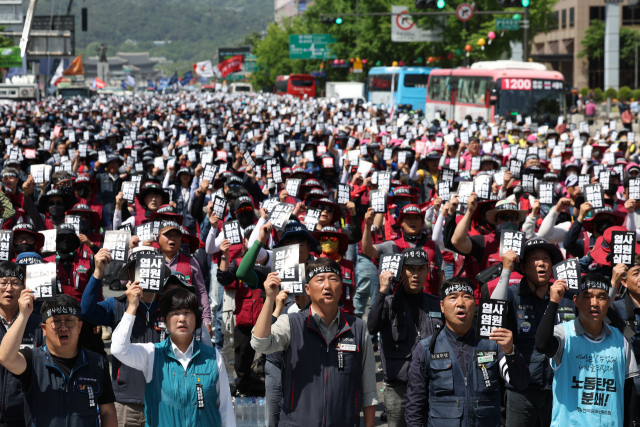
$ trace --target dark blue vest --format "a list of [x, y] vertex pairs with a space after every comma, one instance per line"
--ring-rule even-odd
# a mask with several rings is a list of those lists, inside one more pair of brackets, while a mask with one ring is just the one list
[[[513, 343], [518, 349], [524, 360], [529, 367], [530, 375], [529, 388], [551, 390], [553, 379], [553, 371], [550, 366], [548, 358], [535, 350], [535, 336], [540, 322], [549, 303], [549, 298], [540, 299], [532, 292], [523, 279], [520, 284], [510, 286], [508, 290], [509, 310], [513, 314], [508, 314], [510, 321], [508, 327], [513, 333]], [[575, 316], [574, 305], [572, 298], [572, 293], [567, 292], [561, 300], [555, 322], [557, 324], [573, 320]], [[508, 383], [507, 387], [513, 389]]]
[[[340, 312], [340, 319], [336, 335], [330, 343], [326, 343], [319, 327], [311, 315], [310, 309], [288, 315], [291, 331], [289, 347], [283, 352], [282, 395], [279, 427], [317, 427], [321, 426], [344, 427], [359, 427], [362, 402], [361, 389], [362, 369], [362, 347], [372, 343], [364, 341], [366, 325], [364, 321]], [[344, 350], [338, 350], [339, 345]]]
[[29, 391], [25, 395], [33, 426], [62, 427], [96, 427], [98, 423], [98, 399], [104, 391], [103, 374], [105, 359], [99, 354], [86, 350], [80, 350], [74, 367], [68, 379], [56, 364], [46, 346], [33, 349], [33, 371], [32, 380]]
[[[486, 340], [476, 340], [473, 349], [473, 356], [470, 360], [466, 377], [458, 359], [455, 357], [446, 330], [437, 335], [435, 345], [430, 348], [432, 336], [421, 341], [425, 356], [425, 368], [429, 383], [429, 404], [428, 427], [455, 426], [481, 426], [494, 427], [500, 425], [500, 399], [498, 347], [496, 341]], [[479, 363], [478, 357], [485, 357], [489, 355], [493, 355], [492, 361]], [[476, 335], [473, 326], [469, 333]]]
[[176, 202], [176, 208], [179, 214], [183, 216], [183, 221], [182, 225], [189, 230], [190, 234], [197, 235], [196, 221], [188, 208], [188, 203], [185, 202], [182, 195], [182, 187], [177, 183], [173, 192], [173, 196], [172, 200]]
[[389, 319], [380, 332], [381, 344], [381, 359], [385, 382], [407, 382], [410, 363], [413, 350], [420, 340], [434, 334], [436, 330], [442, 328], [443, 323], [440, 308], [440, 298], [424, 293], [422, 294], [423, 303], [419, 310], [419, 319], [413, 319], [409, 304], [406, 300], [404, 290], [401, 286], [395, 294], [387, 296], [384, 303], [389, 309]]
[[[20, 381], [16, 378], [2, 366], [0, 364], [0, 424], [24, 420], [24, 396], [22, 392]], [[20, 347], [21, 349], [25, 347], [36, 348], [44, 345], [41, 326], [42, 318], [36, 314], [32, 314], [28, 319], [27, 323]], [[0, 343], [7, 331], [4, 326], [0, 323]]]
[[[131, 403], [144, 405], [145, 387], [145, 381], [143, 373], [122, 363], [113, 356], [112, 365], [112, 383], [117, 403]], [[147, 319], [140, 309], [137, 310], [135, 319], [131, 335], [131, 343], [157, 343], [161, 341], [161, 332], [163, 331], [160, 313], [158, 309], [153, 312], [149, 313], [149, 321], [147, 324]], [[127, 296], [123, 295], [115, 299], [115, 325], [119, 324], [128, 306]]]

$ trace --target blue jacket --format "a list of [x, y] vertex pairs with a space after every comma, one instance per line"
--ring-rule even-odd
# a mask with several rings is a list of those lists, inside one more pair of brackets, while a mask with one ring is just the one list
[[145, 384], [145, 425], [149, 427], [207, 426], [216, 427], [221, 426], [221, 416], [218, 406], [218, 395], [217, 391], [219, 376], [216, 360], [215, 349], [194, 340], [193, 354], [186, 370], [174, 355], [170, 338], [155, 344], [153, 375], [151, 382]]
[[[532, 291], [523, 278], [519, 284], [508, 287], [508, 297], [509, 307], [507, 311], [507, 328], [513, 332], [513, 340], [514, 344], [521, 354], [529, 368], [530, 378], [529, 388], [551, 390], [553, 379], [553, 371], [549, 364], [549, 359], [535, 349], [535, 338], [538, 327], [550, 301], [549, 292], [541, 299]], [[555, 324], [563, 323], [572, 320], [576, 317], [572, 293], [566, 292], [561, 302], [556, 317]], [[507, 387], [512, 388], [508, 383]]]
[[102, 355], [86, 350], [80, 350], [74, 367], [68, 379], [57, 366], [46, 346], [33, 349], [33, 372], [31, 385], [25, 395], [33, 426], [62, 427], [96, 427], [98, 423], [98, 406], [97, 401], [104, 391], [103, 378], [104, 364], [106, 360]]

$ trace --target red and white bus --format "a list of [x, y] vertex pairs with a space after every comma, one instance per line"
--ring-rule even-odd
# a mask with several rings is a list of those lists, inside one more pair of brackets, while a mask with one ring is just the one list
[[513, 122], [519, 114], [523, 118], [530, 116], [533, 122], [555, 124], [559, 116], [564, 116], [566, 112], [566, 100], [564, 78], [560, 72], [547, 70], [543, 64], [511, 61], [476, 62], [469, 68], [445, 69], [435, 69], [430, 72], [425, 110], [427, 120], [433, 120], [437, 111], [444, 113], [446, 118], [461, 121], [469, 114], [474, 120], [481, 115], [486, 121], [497, 122], [500, 117]]
[[302, 99], [306, 96], [308, 98], [316, 98], [316, 82], [314, 76], [303, 74], [292, 74], [290, 75], [283, 75], [277, 76], [274, 89], [274, 94], [284, 95], [289, 94]]

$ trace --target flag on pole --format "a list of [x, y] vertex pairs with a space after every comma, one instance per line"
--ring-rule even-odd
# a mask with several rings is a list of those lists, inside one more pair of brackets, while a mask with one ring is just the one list
[[123, 90], [127, 90], [127, 86], [124, 80], [121, 80], [121, 89]]
[[130, 75], [127, 75], [126, 78], [126, 85], [134, 88], [137, 86], [137, 82], [135, 78]]
[[215, 73], [220, 77], [225, 78], [229, 73], [240, 71], [242, 67], [243, 55], [237, 55], [224, 61], [217, 65], [216, 69], [219, 71]]
[[179, 81], [179, 79], [177, 73], [177, 71], [169, 80], [167, 84], [169, 86], [173, 85]]
[[57, 68], [51, 80], [51, 85], [57, 86], [63, 75], [64, 69], [64, 61], [61, 59]]
[[189, 72], [185, 73], [180, 83], [183, 86], [185, 86], [189, 84], [193, 78], [193, 74], [190, 70]]
[[82, 55], [78, 55], [67, 69], [64, 70], [63, 75], [84, 75], [84, 70], [82, 60]]
[[100, 79], [96, 78], [94, 78], [92, 84], [92, 88], [95, 89], [104, 89], [107, 85], [105, 82]]
[[194, 67], [196, 74], [197, 78], [204, 78], [213, 77], [214, 73], [211, 61], [207, 60], [208, 61], [197, 62]]

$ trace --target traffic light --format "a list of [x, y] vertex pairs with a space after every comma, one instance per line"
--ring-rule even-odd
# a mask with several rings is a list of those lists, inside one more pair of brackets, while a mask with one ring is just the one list
[[321, 18], [321, 23], [323, 24], [327, 24], [332, 25], [330, 24], [335, 24], [339, 25], [343, 23], [343, 19], [340, 17], [336, 18]]
[[415, 7], [418, 9], [443, 9], [446, 5], [446, 0], [416, 0], [415, 3]]
[[530, 0], [522, 0], [522, 7], [529, 7], [529, 6], [531, 2]]

